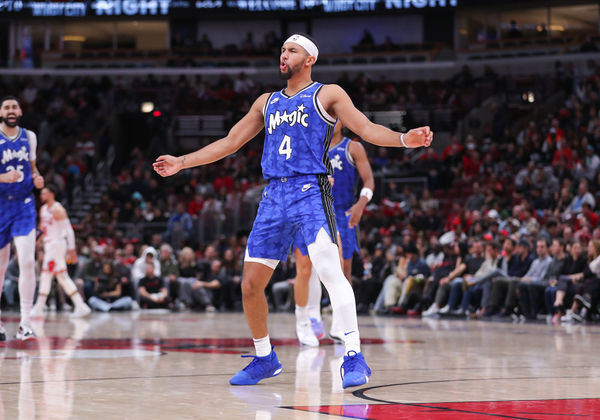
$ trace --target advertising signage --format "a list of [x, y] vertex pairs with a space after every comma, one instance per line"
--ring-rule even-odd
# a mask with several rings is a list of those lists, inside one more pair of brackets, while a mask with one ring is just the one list
[[453, 8], [458, 6], [458, 0], [81, 0], [77, 1], [43, 0], [0, 0], [0, 16], [19, 15], [39, 17], [104, 17], [108, 16], [121, 17], [166, 16], [173, 15], [184, 16], [188, 15], [201, 16], [203, 12], [213, 11], [218, 12], [251, 12], [255, 13], [284, 12], [304, 12], [327, 13], [415, 10]]

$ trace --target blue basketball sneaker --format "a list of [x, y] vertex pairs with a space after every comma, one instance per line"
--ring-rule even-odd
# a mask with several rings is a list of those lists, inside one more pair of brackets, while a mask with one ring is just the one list
[[362, 354], [354, 351], [349, 351], [347, 355], [344, 356], [344, 361], [339, 369], [343, 380], [343, 388], [345, 388], [362, 385], [368, 382], [368, 379], [371, 375], [371, 371], [366, 362]]
[[315, 318], [310, 318], [312, 329], [314, 333], [318, 340], [320, 340], [324, 338], [325, 337], [325, 333], [323, 323], [322, 321], [317, 321], [317, 319]]
[[282, 370], [282, 366], [277, 357], [276, 353], [272, 350], [268, 356], [261, 357], [250, 355], [243, 355], [240, 357], [252, 357], [253, 359], [246, 367], [235, 374], [230, 380], [231, 385], [256, 385], [260, 380], [276, 376], [280, 374]]

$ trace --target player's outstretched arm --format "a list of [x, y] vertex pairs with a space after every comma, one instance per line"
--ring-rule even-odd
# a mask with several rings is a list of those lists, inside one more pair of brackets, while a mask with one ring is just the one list
[[415, 148], [424, 146], [428, 147], [433, 140], [433, 133], [428, 126], [421, 127], [409, 130], [407, 133], [400, 133], [378, 124], [374, 124], [361, 112], [355, 107], [347, 93], [340, 86], [331, 84], [324, 86], [319, 94], [319, 100], [328, 112], [333, 111], [334, 116], [340, 119], [343, 125], [358, 135], [366, 141], [379, 146], [390, 147], [402, 147]]
[[160, 175], [164, 177], [173, 175], [184, 169], [208, 164], [219, 160], [235, 152], [259, 133], [264, 126], [264, 119], [262, 111], [269, 94], [263, 94], [255, 101], [250, 110], [241, 120], [232, 127], [227, 136], [216, 141], [192, 153], [177, 157], [166, 155], [159, 156], [156, 160], [153, 165], [154, 170]]
[[357, 142], [352, 142], [349, 147], [349, 151], [354, 161], [362, 181], [363, 185], [359, 198], [347, 212], [350, 215], [349, 224], [350, 229], [359, 223], [366, 206], [372, 197], [375, 184], [372, 171], [365, 149], [361, 143]]

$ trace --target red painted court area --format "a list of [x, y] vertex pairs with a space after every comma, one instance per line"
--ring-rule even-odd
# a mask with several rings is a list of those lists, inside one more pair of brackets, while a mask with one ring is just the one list
[[529, 420], [572, 419], [600, 419], [600, 399], [560, 399], [558, 400], [503, 401], [477, 402], [435, 403], [411, 404], [372, 404], [308, 407], [295, 406], [289, 408], [297, 410], [314, 412], [347, 418], [376, 420], [405, 419], [421, 420], [426, 419], [454, 420], [467, 419], [525, 419]]

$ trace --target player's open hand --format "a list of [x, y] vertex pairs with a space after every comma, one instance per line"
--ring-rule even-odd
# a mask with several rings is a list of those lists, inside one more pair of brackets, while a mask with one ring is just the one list
[[404, 140], [406, 144], [409, 148], [425, 147], [429, 147], [433, 140], [433, 133], [428, 125], [423, 127], [420, 127], [409, 130], [404, 136]]
[[180, 158], [175, 157], [170, 155], [160, 155], [153, 164], [153, 168], [160, 176], [164, 177], [171, 176], [177, 173], [181, 170], [183, 166]]
[[43, 176], [37, 174], [33, 174], [32, 179], [33, 177], [33, 183], [35, 188], [40, 189], [44, 188], [45, 182]]
[[359, 224], [361, 218], [364, 211], [365, 205], [360, 201], [356, 203], [346, 212], [347, 217], [348, 215], [350, 216], [349, 221], [349, 228], [353, 228]]

